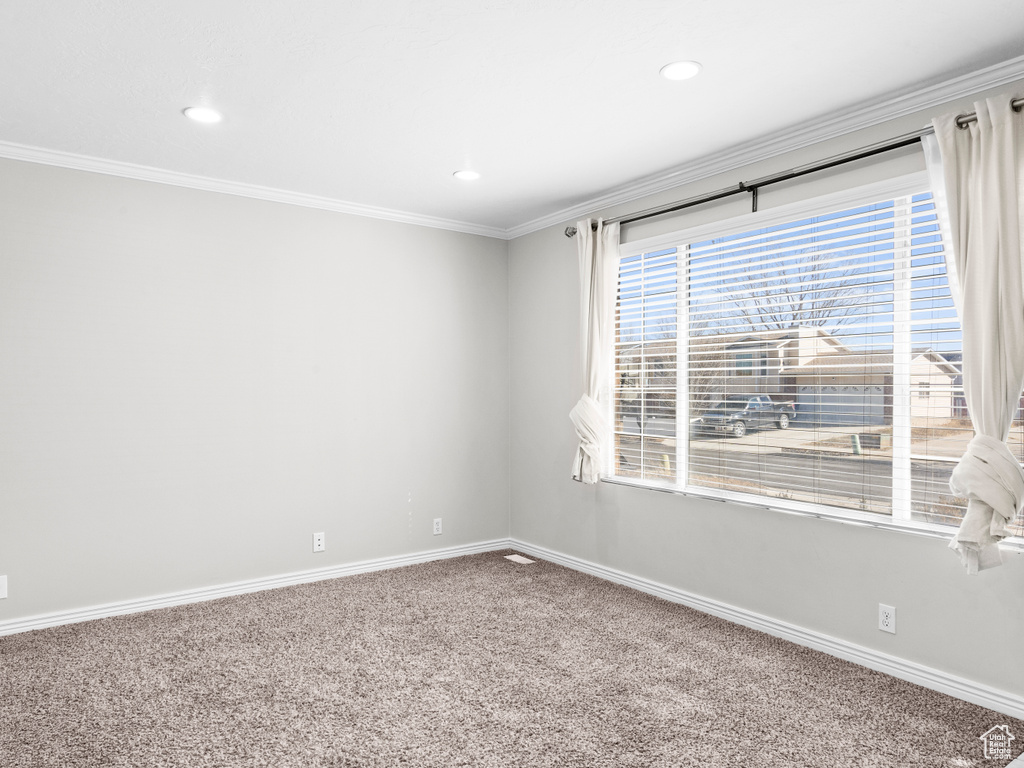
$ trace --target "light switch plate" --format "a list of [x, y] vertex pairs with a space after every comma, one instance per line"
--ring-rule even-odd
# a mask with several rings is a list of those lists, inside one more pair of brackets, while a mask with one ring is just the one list
[[7, 598], [8, 592], [8, 578], [5, 574], [0, 577], [0, 599], [4, 599]]

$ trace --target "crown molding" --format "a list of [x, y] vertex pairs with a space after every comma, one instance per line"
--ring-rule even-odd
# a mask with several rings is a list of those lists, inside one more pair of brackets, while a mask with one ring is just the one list
[[505, 236], [512, 239], [555, 225], [562, 226], [605, 209], [669, 190], [780, 155], [938, 106], [988, 89], [1002, 86], [1024, 78], [1024, 55], [986, 68], [924, 87], [897, 92], [881, 99], [863, 103], [844, 111], [792, 128], [788, 128], [656, 174], [587, 201], [508, 229]]
[[238, 182], [228, 181], [118, 161], [0, 141], [0, 158], [10, 159], [194, 189], [335, 212], [501, 239], [508, 239], [508, 230], [460, 221], [440, 218], [349, 202], [326, 197]]
[[327, 197], [200, 176], [118, 161], [0, 141], [0, 158], [11, 159], [287, 204], [500, 239], [509, 240], [555, 225], [563, 225], [602, 210], [659, 193], [924, 110], [988, 89], [1024, 79], [1024, 55], [1005, 62], [932, 85], [894, 93], [882, 99], [864, 103], [834, 115], [777, 132], [650, 176], [580, 203], [510, 228], [501, 228], [354, 203]]

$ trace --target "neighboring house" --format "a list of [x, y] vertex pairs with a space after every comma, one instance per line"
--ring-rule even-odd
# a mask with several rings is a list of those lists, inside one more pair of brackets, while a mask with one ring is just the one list
[[958, 417], [956, 405], [958, 398], [962, 397], [962, 377], [959, 367], [940, 354], [929, 349], [915, 355], [911, 362], [910, 370], [911, 390], [911, 419], [923, 417], [946, 420]]
[[[957, 373], [953, 383], [953, 412], [954, 418], [969, 418], [963, 386], [962, 361], [962, 353], [956, 352], [954, 353], [944, 353], [943, 357], [956, 368]], [[1024, 422], [1024, 394], [1022, 393], [1014, 419], [1015, 422]]]
[[725, 385], [729, 394], [788, 392], [795, 394], [791, 373], [805, 362], [821, 356], [849, 350], [842, 342], [819, 328], [800, 326], [780, 332], [748, 336], [728, 343], [722, 343], [727, 362], [724, 370], [733, 379]]
[[[689, 369], [692, 410], [699, 410], [702, 404], [727, 395], [766, 394], [778, 399], [795, 401], [798, 420], [801, 424], [880, 425], [891, 423], [893, 396], [893, 354], [854, 350], [822, 328], [801, 326], [782, 331], [743, 337], [702, 336], [691, 338]], [[676, 376], [676, 344], [674, 338], [634, 345], [620, 351], [617, 362], [620, 417], [631, 418], [674, 415]], [[962, 414], [961, 376], [958, 361], [928, 349], [915, 352], [910, 362], [910, 410], [912, 419], [948, 420]]]
[[617, 396], [616, 409], [616, 419], [639, 425], [651, 418], [674, 418], [677, 380], [677, 347], [674, 338], [633, 345], [618, 351], [615, 366]]
[[[893, 354], [854, 350], [821, 328], [800, 326], [781, 332], [743, 338], [723, 346], [727, 363], [723, 367], [722, 389], [725, 394], [759, 393], [796, 400], [798, 421], [820, 424], [880, 425], [891, 422], [893, 390]], [[949, 419], [955, 416], [955, 384], [959, 375], [959, 369], [940, 354], [929, 349], [916, 352], [910, 363], [911, 418]]]
[[[789, 372], [796, 384], [799, 417], [825, 424], [891, 424], [893, 391], [893, 355], [888, 353], [846, 351], [812, 358]], [[910, 362], [910, 419], [948, 420], [954, 417], [954, 384], [959, 371], [932, 349], [916, 352]]]

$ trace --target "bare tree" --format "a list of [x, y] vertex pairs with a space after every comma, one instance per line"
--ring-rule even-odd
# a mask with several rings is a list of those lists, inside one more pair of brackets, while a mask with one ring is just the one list
[[890, 269], [882, 262], [846, 266], [824, 263], [821, 253], [808, 249], [779, 262], [769, 261], [761, 253], [729, 261], [728, 268], [720, 267], [716, 273], [706, 273], [697, 281], [692, 293], [691, 326], [695, 323], [716, 329], [719, 333], [766, 332], [788, 329], [796, 326], [840, 328], [864, 320], [865, 305], [892, 292], [892, 283], [876, 279]]
[[690, 336], [688, 359], [688, 386], [691, 411], [703, 409], [709, 402], [722, 396], [725, 390], [725, 384], [730, 358], [723, 343], [715, 337], [700, 334]]

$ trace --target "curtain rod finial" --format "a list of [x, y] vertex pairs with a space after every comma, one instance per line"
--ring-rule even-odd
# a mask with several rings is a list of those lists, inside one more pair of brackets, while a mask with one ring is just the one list
[[577, 228], [574, 226], [568, 226], [564, 231], [566, 237], [570, 238], [574, 237], [577, 233]]

